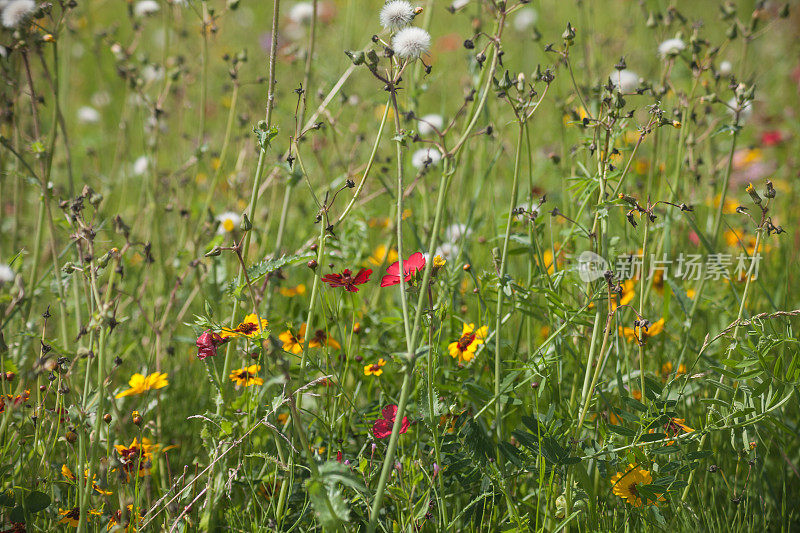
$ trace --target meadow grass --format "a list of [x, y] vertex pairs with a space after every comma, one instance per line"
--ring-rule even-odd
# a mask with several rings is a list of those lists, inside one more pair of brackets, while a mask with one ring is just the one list
[[373, 0], [214, 0], [66, 1], [0, 0], [0, 204], [0, 531], [791, 531], [800, 525], [800, 410], [796, 236], [800, 75], [797, 4], [768, 1], [667, 1]]

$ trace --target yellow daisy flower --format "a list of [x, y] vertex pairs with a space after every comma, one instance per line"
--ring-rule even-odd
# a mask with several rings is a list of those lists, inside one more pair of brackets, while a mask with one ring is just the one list
[[252, 385], [263, 385], [263, 379], [257, 376], [262, 366], [257, 364], [235, 370], [232, 371], [229, 377], [238, 386], [248, 387]]
[[129, 381], [129, 386], [130, 388], [117, 394], [114, 398], [119, 398], [127, 396], [141, 394], [149, 390], [160, 389], [167, 386], [169, 384], [166, 373], [155, 372], [145, 376], [139, 373], [133, 374]]
[[463, 362], [467, 362], [473, 359], [479, 345], [483, 343], [488, 334], [488, 328], [486, 325], [475, 330], [475, 324], [471, 323], [463, 325], [462, 334], [458, 341], [450, 343], [448, 347], [451, 357], [456, 358]]

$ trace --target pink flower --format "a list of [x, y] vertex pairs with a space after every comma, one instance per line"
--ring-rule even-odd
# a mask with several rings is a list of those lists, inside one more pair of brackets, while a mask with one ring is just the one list
[[[382, 411], [382, 416], [384, 417], [376, 420], [373, 426], [373, 434], [376, 439], [383, 439], [390, 436], [394, 425], [398, 409], [397, 405], [388, 405]], [[409, 424], [408, 418], [404, 416], [402, 422], [399, 433], [404, 433], [408, 430]]]
[[[416, 252], [403, 262], [404, 277], [406, 282], [410, 282], [416, 274], [424, 269], [426, 262], [424, 255], [420, 252]], [[391, 265], [386, 269], [387, 275], [383, 276], [380, 287], [384, 287], [396, 285], [400, 283], [399, 266], [399, 260]]]
[[217, 355], [217, 347], [224, 343], [224, 339], [218, 334], [210, 330], [206, 330], [203, 334], [200, 335], [196, 341], [196, 345], [198, 349], [198, 353], [197, 355], [199, 359], [203, 360], [207, 357]]
[[781, 143], [784, 139], [781, 131], [777, 130], [772, 130], [763, 132], [761, 137], [761, 141], [763, 145], [769, 147], [777, 145]]

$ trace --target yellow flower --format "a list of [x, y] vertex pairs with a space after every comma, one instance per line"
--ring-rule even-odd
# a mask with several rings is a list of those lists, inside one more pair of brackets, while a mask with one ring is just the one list
[[241, 336], [245, 336], [251, 338], [258, 336], [267, 328], [268, 324], [266, 319], [261, 318], [259, 328], [259, 317], [255, 314], [251, 313], [245, 317], [241, 323], [234, 329], [224, 328], [219, 333], [222, 338]]
[[291, 287], [287, 288], [282, 287], [278, 290], [280, 294], [285, 297], [292, 297], [305, 294], [306, 292], [306, 287], [304, 284], [300, 284], [295, 287]]
[[324, 330], [316, 330], [315, 334], [311, 339], [309, 343], [309, 347], [318, 347], [327, 346], [331, 347], [335, 349], [340, 349], [341, 345], [337, 341], [330, 337], [328, 335]]
[[145, 377], [144, 375], [137, 373], [133, 374], [129, 381], [130, 388], [117, 394], [114, 398], [119, 398], [127, 396], [141, 394], [149, 390], [158, 389], [165, 387], [169, 384], [166, 373], [155, 372]]
[[450, 343], [448, 347], [451, 357], [456, 358], [463, 362], [467, 362], [473, 359], [479, 345], [483, 343], [488, 333], [488, 327], [484, 326], [476, 330], [475, 324], [471, 323], [463, 325], [462, 334], [458, 341]]
[[282, 426], [285, 425], [288, 420], [289, 416], [287, 413], [281, 413], [277, 415], [277, 419], [278, 423]]
[[651, 324], [646, 331], [640, 326], [635, 326], [634, 328], [624, 327], [619, 327], [619, 333], [625, 337], [630, 342], [637, 342], [642, 345], [646, 342], [647, 338], [652, 337], [660, 333], [664, 330], [664, 319], [662, 318]]
[[297, 355], [301, 353], [303, 348], [303, 341], [305, 334], [306, 324], [303, 324], [300, 329], [297, 336], [289, 329], [279, 335], [279, 340], [283, 342], [283, 350]]
[[[723, 209], [723, 214], [732, 214], [736, 212], [736, 210], [739, 206], [738, 202], [735, 201], [729, 198], [726, 198]], [[715, 198], [713, 204], [716, 209], [720, 205], [721, 194], [717, 194]]]
[[235, 370], [232, 371], [229, 377], [238, 386], [248, 387], [252, 385], [263, 385], [263, 379], [257, 376], [262, 366], [257, 364]]
[[[620, 298], [619, 306], [628, 305], [634, 298], [636, 294], [636, 280], [629, 279], [622, 283], [622, 292]], [[615, 300], [612, 300], [611, 305], [612, 309], [616, 309], [618, 306]]]
[[[661, 369], [661, 373], [666, 377], [667, 375], [671, 374], [673, 370], [673, 363], [668, 361], [662, 365]], [[678, 367], [676, 374], [676, 377], [685, 374], [687, 369], [685, 364], [681, 363]]]
[[445, 266], [446, 264], [446, 260], [439, 255], [434, 256], [433, 264], [433, 268], [435, 269], [439, 269]]
[[[61, 517], [58, 524], [66, 524], [73, 527], [77, 527], [79, 525], [80, 513], [80, 507], [75, 507], [70, 509], [63, 509], [59, 508], [59, 513]], [[89, 509], [87, 511], [87, 522], [91, 516], [98, 516], [102, 514], [99, 510]]]
[[[71, 481], [76, 481], [76, 476], [65, 463], [61, 468], [61, 472], [63, 476]], [[106, 495], [110, 495], [114, 492], [104, 490], [99, 487], [94, 481], [96, 479], [96, 475], [93, 475], [92, 482], [92, 486], [94, 490], [101, 494]], [[88, 479], [88, 468], [86, 468], [84, 472], [84, 480]]]
[[369, 263], [375, 266], [382, 266], [384, 263], [391, 264], [398, 260], [398, 256], [397, 251], [393, 248], [388, 250], [385, 245], [381, 244], [374, 249], [373, 254], [368, 258]]
[[[649, 471], [639, 468], [634, 464], [630, 464], [628, 470], [624, 472], [618, 472], [611, 478], [612, 488], [612, 493], [624, 499], [630, 504], [636, 507], [641, 507], [644, 503], [639, 494], [638, 487], [644, 485], [648, 485], [652, 483], [652, 476]], [[651, 500], [646, 500], [647, 505], [658, 504]], [[660, 494], [657, 499], [659, 501], [666, 501]]]
[[160, 450], [160, 445], [154, 444], [147, 438], [143, 438], [141, 443], [135, 437], [129, 446], [121, 445], [113, 445], [120, 457], [119, 458], [123, 471], [129, 476], [132, 472], [137, 472], [137, 476], [145, 476], [150, 474], [150, 469], [152, 465], [152, 454]]
[[371, 375], [378, 376], [382, 375], [383, 372], [382, 367], [386, 365], [385, 359], [381, 358], [377, 363], [373, 364], [368, 364], [364, 366], [364, 375], [367, 376]]

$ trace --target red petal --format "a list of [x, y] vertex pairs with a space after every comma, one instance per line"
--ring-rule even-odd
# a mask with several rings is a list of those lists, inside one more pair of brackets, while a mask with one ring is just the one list
[[352, 283], [358, 284], [362, 284], [368, 282], [372, 271], [371, 269], [362, 269], [357, 275]]
[[389, 421], [393, 423], [397, 413], [398, 408], [397, 405], [389, 405], [384, 407], [382, 411], [382, 416]]
[[382, 278], [380, 286], [383, 287], [392, 286], [400, 283], [400, 279], [399, 275], [387, 275]]
[[399, 261], [396, 261], [386, 269], [387, 274], [392, 275], [399, 275]]
[[387, 420], [383, 419], [379, 419], [374, 422], [373, 428], [373, 434], [376, 439], [383, 439], [391, 436], [392, 426]]
[[407, 417], [404, 416], [403, 419], [400, 430], [400, 433], [405, 433], [408, 429], [410, 424]]
[[406, 274], [415, 272], [420, 270], [424, 267], [426, 263], [424, 255], [420, 252], [416, 252], [409, 257], [404, 263], [404, 270]]

